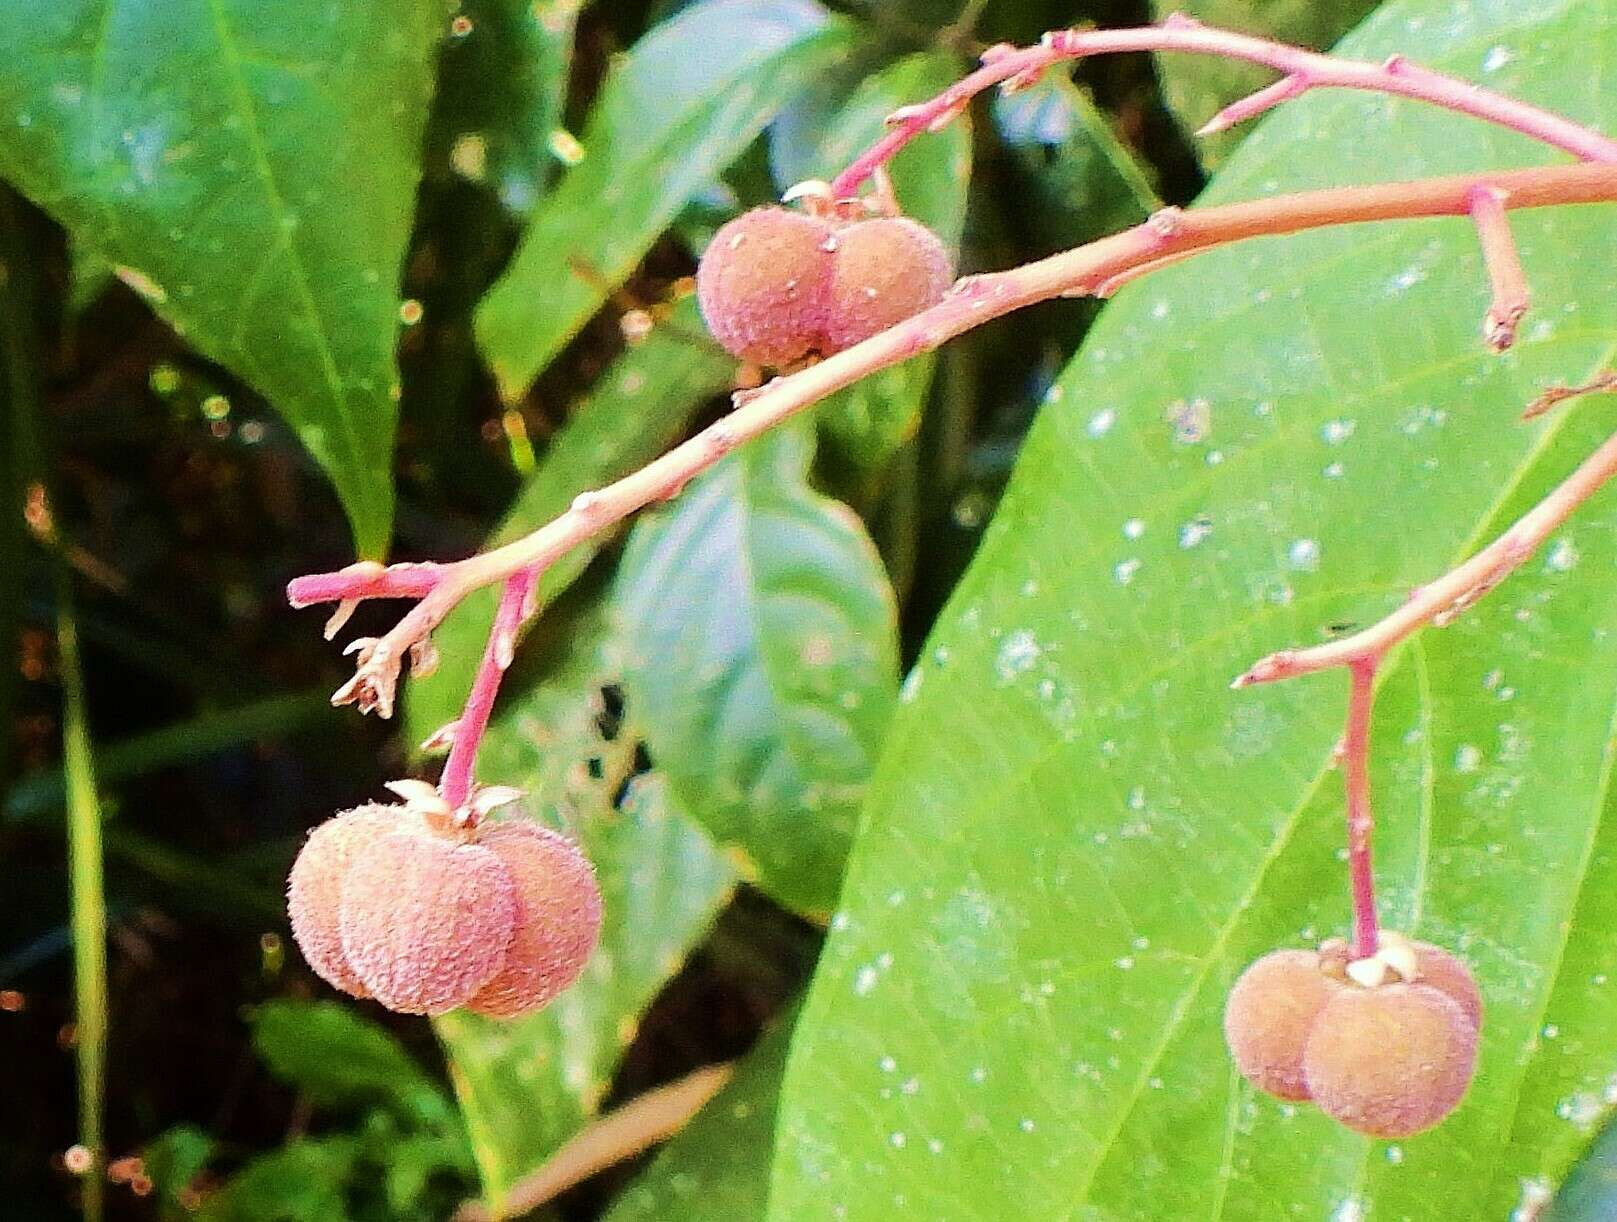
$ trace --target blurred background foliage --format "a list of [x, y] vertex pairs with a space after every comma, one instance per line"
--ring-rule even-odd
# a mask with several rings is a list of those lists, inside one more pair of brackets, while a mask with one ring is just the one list
[[[393, 725], [330, 710], [345, 664], [281, 595], [287, 578], [370, 554], [449, 559], [534, 528], [582, 490], [630, 471], [723, 410], [737, 371], [706, 337], [690, 296], [695, 257], [720, 223], [805, 178], [828, 178], [880, 130], [882, 115], [959, 77], [985, 46], [1069, 23], [1139, 24], [1159, 15], [1147, 0], [701, 0], [470, 0], [466, 3], [236, 6], [130, 4], [97, 30], [98, 4], [0, 2], [15, 47], [0, 67], [0, 234], [4, 413], [0, 443], [0, 1029], [9, 1100], [0, 1142], [7, 1216], [290, 1219], [448, 1218], [467, 1197], [524, 1204], [524, 1185], [590, 1117], [705, 1065], [748, 1057], [728, 1087], [660, 1157], [611, 1168], [544, 1206], [553, 1218], [761, 1217], [773, 1102], [793, 1002], [811, 973], [868, 770], [903, 673], [973, 551], [1036, 407], [1093, 318], [1091, 303], [1054, 302], [979, 329], [933, 356], [866, 380], [623, 533], [567, 558], [546, 576], [547, 613], [524, 644], [485, 751], [484, 778], [527, 788], [537, 816], [580, 835], [601, 872], [609, 913], [602, 949], [582, 984], [546, 1012], [507, 1026], [453, 1014], [433, 1026], [332, 997], [287, 943], [281, 880], [306, 828], [414, 768], [413, 747], [461, 701], [492, 609], [474, 598], [438, 634], [446, 660]], [[1196, 151], [1185, 134], [1252, 82], [1204, 59], [1087, 62], [912, 145], [893, 167], [900, 202], [954, 245], [964, 273], [1013, 265], [1135, 223], [1161, 202], [1187, 203], [1227, 144]], [[1209, 20], [1324, 46], [1371, 5], [1202, 0]], [[818, 687], [790, 659], [829, 640], [849, 662]], [[107, 1164], [75, 1176], [69, 1149], [99, 1129]], [[695, 698], [715, 668], [742, 694], [721, 709]], [[207, 165], [174, 190], [164, 168], [190, 154]], [[389, 609], [365, 606], [354, 630], [383, 626]], [[769, 563], [806, 538], [801, 563]], [[86, 88], [101, 111], [74, 117]]]

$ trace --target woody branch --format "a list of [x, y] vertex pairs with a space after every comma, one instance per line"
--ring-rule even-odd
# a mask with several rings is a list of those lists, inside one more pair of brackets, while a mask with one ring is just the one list
[[[815, 365], [741, 397], [726, 417], [641, 469], [606, 487], [579, 495], [567, 512], [520, 540], [454, 563], [383, 565], [368, 562], [291, 581], [287, 593], [293, 606], [338, 603], [326, 633], [334, 636], [358, 602], [371, 598], [414, 598], [417, 604], [383, 637], [356, 641], [357, 673], [332, 699], [389, 717], [406, 656], [419, 668], [432, 661], [431, 632], [468, 594], [489, 584], [507, 583], [501, 609], [465, 713], [437, 737], [453, 747], [440, 789], [452, 807], [467, 802], [477, 747], [520, 625], [532, 612], [536, 580], [555, 559], [650, 503], [671, 498], [731, 450], [865, 376], [924, 352], [995, 317], [1055, 296], [1106, 295], [1133, 278], [1226, 244], [1341, 224], [1443, 217], [1470, 217], [1483, 243], [1493, 294], [1484, 332], [1497, 348], [1507, 344], [1526, 305], [1526, 289], [1504, 214], [1511, 209], [1617, 201], [1617, 144], [1568, 120], [1406, 64], [1357, 65], [1180, 21], [1144, 30], [1065, 32], [1049, 35], [1039, 48], [989, 53], [985, 67], [933, 101], [895, 114], [894, 129], [833, 182], [833, 194], [854, 191], [916, 133], [951, 119], [970, 97], [993, 84], [1016, 85], [1057, 60], [1108, 51], [1156, 49], [1200, 50], [1269, 64], [1287, 73], [1289, 97], [1318, 85], [1343, 85], [1419, 97], [1523, 131], [1596, 163], [1460, 176], [1309, 192], [1191, 211], [1167, 208], [1130, 230], [1021, 267], [960, 280], [941, 303]], [[1243, 118], [1260, 108], [1257, 96], [1232, 110]], [[1264, 106], [1285, 99], [1271, 89]]]

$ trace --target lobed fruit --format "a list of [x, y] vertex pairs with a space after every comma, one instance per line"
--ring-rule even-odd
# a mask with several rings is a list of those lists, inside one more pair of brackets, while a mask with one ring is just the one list
[[953, 280], [952, 261], [940, 240], [927, 227], [907, 218], [879, 218], [853, 224], [839, 231], [823, 321], [824, 352], [836, 352], [860, 342], [941, 301]]
[[1482, 1023], [1482, 1001], [1479, 989], [1470, 971], [1463, 961], [1443, 948], [1424, 942], [1410, 942], [1410, 946], [1416, 957], [1417, 971], [1416, 982], [1439, 990], [1455, 1001], [1475, 1029], [1480, 1030]]
[[1282, 1099], [1298, 1101], [1311, 1097], [1303, 1071], [1304, 1052], [1317, 1019], [1333, 995], [1346, 986], [1327, 972], [1327, 965], [1316, 951], [1278, 950], [1262, 957], [1249, 966], [1231, 990], [1224, 1015], [1225, 1039], [1239, 1071], [1255, 1086]]
[[799, 360], [819, 346], [835, 242], [828, 222], [782, 208], [756, 208], [726, 223], [714, 236], [697, 267], [698, 302], [711, 333], [727, 350], [740, 359], [767, 366], [781, 366]]
[[462, 1004], [500, 971], [513, 935], [517, 905], [515, 885], [506, 866], [489, 850], [422, 830], [391, 832], [360, 852], [344, 877], [339, 919], [343, 951], [354, 971], [383, 1005], [404, 1013], [439, 1014]]
[[522, 821], [464, 830], [410, 808], [372, 805], [341, 814], [315, 830], [292, 866], [288, 896], [294, 936], [314, 970], [337, 988], [405, 1013], [438, 1014], [468, 1003], [486, 1014], [508, 1018], [544, 1004], [577, 979], [595, 946], [601, 921], [600, 893], [588, 860], [564, 837]]
[[1353, 1130], [1379, 1138], [1404, 1138], [1432, 1127], [1454, 1110], [1467, 1089], [1475, 1067], [1477, 1028], [1456, 1000], [1434, 986], [1398, 982], [1373, 988], [1342, 987], [1320, 1013], [1308, 1040], [1304, 1060], [1305, 1081], [1314, 1101], [1325, 1113]]
[[534, 823], [523, 821], [489, 825], [476, 842], [503, 862], [515, 883], [518, 910], [502, 970], [465, 1003], [473, 1012], [506, 1019], [542, 1007], [576, 980], [590, 958], [598, 939], [602, 913], [601, 896], [591, 864], [569, 840]]
[[932, 231], [908, 218], [879, 218], [844, 224], [779, 208], [757, 208], [730, 221], [715, 234], [698, 267], [697, 288], [703, 314], [714, 337], [736, 357], [762, 365], [783, 366], [813, 353], [829, 355], [859, 342], [940, 301], [953, 279], [952, 260]]
[[1410, 1136], [1436, 1124], [1457, 1106], [1473, 1076], [1482, 1012], [1480, 993], [1465, 963], [1441, 948], [1388, 933], [1376, 955], [1355, 962], [1346, 943], [1332, 940], [1317, 951], [1281, 950], [1262, 957], [1245, 971], [1232, 990], [1225, 1011], [1225, 1036], [1241, 1074], [1259, 1088], [1286, 1100], [1311, 1100], [1341, 1124], [1368, 1135], [1386, 1138]]
[[339, 910], [343, 877], [359, 852], [393, 829], [398, 808], [372, 804], [342, 813], [315, 828], [294, 862], [288, 881], [288, 908], [293, 935], [314, 972], [338, 989], [362, 999], [371, 995], [348, 962], [342, 948], [339, 926]]

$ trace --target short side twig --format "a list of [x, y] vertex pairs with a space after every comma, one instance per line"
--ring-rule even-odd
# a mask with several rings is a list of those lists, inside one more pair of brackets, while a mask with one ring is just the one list
[[439, 794], [452, 810], [460, 810], [471, 795], [476, 755], [487, 726], [500, 685], [514, 658], [516, 636], [529, 608], [540, 572], [530, 568], [521, 571], [506, 580], [494, 622], [477, 675], [462, 714], [451, 730], [439, 732], [452, 744], [440, 781]]
[[1377, 623], [1357, 633], [1310, 648], [1279, 651], [1262, 659], [1231, 683], [1236, 688], [1286, 679], [1367, 660], [1378, 661], [1392, 648], [1428, 624], [1446, 625], [1484, 596], [1537, 550], [1546, 538], [1617, 472], [1617, 438], [1615, 434], [1590, 455], [1567, 479], [1481, 551], [1440, 578], [1416, 590], [1404, 604]]
[[1349, 868], [1354, 914], [1354, 956], [1365, 960], [1376, 954], [1379, 938], [1371, 857], [1372, 819], [1368, 770], [1369, 732], [1376, 672], [1392, 648], [1426, 625], [1449, 623], [1523, 563], [1578, 507], [1617, 474], [1617, 437], [1614, 433], [1563, 482], [1483, 550], [1442, 577], [1416, 591], [1403, 606], [1374, 625], [1351, 636], [1308, 649], [1282, 651], [1265, 657], [1235, 680], [1231, 686], [1240, 688], [1340, 667], [1348, 669], [1351, 683], [1347, 727], [1338, 752], [1346, 775]]
[[1470, 215], [1477, 230], [1492, 290], [1492, 298], [1484, 320], [1483, 331], [1485, 341], [1494, 351], [1503, 352], [1514, 344], [1518, 325], [1529, 308], [1529, 293], [1526, 278], [1505, 209], [1505, 192], [1491, 185], [1480, 184], [1471, 192]]
[[1551, 386], [1544, 391], [1523, 411], [1522, 419], [1530, 420], [1546, 413], [1563, 402], [1590, 394], [1617, 391], [1617, 371], [1609, 371], [1599, 375], [1588, 383], [1570, 386]]

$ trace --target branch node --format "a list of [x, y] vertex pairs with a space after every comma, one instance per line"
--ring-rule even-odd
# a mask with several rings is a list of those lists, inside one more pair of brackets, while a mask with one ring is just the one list
[[1167, 242], [1183, 233], [1185, 216], [1184, 210], [1178, 206], [1170, 205], [1157, 210], [1150, 215], [1145, 224], [1148, 230], [1162, 242]]

